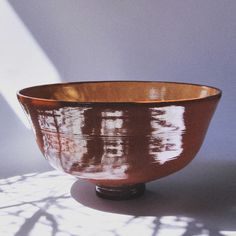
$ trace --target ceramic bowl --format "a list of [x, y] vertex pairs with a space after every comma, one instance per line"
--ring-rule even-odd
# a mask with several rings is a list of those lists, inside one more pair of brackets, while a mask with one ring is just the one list
[[111, 82], [82, 82], [36, 86], [20, 90], [17, 95], [31, 123], [40, 150], [52, 166], [67, 173], [92, 182], [96, 185], [96, 192], [98, 196], [111, 199], [126, 199], [140, 196], [144, 191], [146, 183], [168, 175], [181, 169], [185, 166], [194, 158], [201, 146], [211, 119], [221, 95], [221, 91], [216, 88], [202, 85], [167, 82], [154, 82], [115, 81]]

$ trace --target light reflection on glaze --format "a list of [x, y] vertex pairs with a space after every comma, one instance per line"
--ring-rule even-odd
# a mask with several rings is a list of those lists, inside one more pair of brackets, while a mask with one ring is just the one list
[[144, 165], [156, 163], [156, 165], [163, 165], [167, 162], [178, 158], [181, 154], [183, 150], [182, 145], [182, 138], [185, 128], [183, 116], [184, 114], [184, 107], [178, 106], [165, 106], [167, 107], [143, 108], [134, 112], [130, 109], [121, 108], [120, 110], [115, 109], [89, 108], [63, 108], [47, 111], [37, 110], [39, 126], [40, 126], [43, 143], [43, 151], [45, 156], [53, 166], [62, 169], [66, 172], [83, 178], [104, 179], [126, 179], [129, 173], [134, 169], [139, 169]]
[[80, 139], [74, 138], [78, 135], [82, 135], [82, 128], [84, 124], [84, 117], [83, 115], [87, 108], [80, 109], [76, 108], [61, 108], [60, 110], [46, 111], [38, 111], [39, 115], [38, 117], [39, 123], [41, 129], [43, 140], [43, 144], [44, 154], [46, 158], [50, 160], [51, 163], [54, 167], [59, 168], [69, 165], [72, 165], [76, 161], [80, 161], [83, 153], [87, 153], [87, 139]]
[[168, 161], [176, 159], [181, 154], [183, 150], [182, 145], [182, 135], [185, 129], [184, 120], [183, 113], [184, 115], [184, 107], [178, 106], [168, 106], [170, 107], [155, 108], [151, 108], [151, 115], [153, 118], [151, 122], [151, 126], [153, 130], [150, 135], [154, 137], [150, 141], [149, 147], [149, 151], [150, 155], [152, 155], [155, 160], [161, 164], [163, 164]]
[[103, 154], [101, 158], [101, 165], [103, 170], [103, 174], [99, 178], [121, 178], [121, 179], [126, 177], [126, 173], [125, 173], [129, 166], [127, 158], [127, 153], [125, 153], [125, 149], [124, 142], [121, 135], [125, 135], [126, 128], [125, 130], [123, 119], [124, 119], [124, 115], [122, 111], [108, 111], [110, 110], [102, 112], [102, 118], [100, 134], [104, 137]]
[[149, 99], [152, 100], [165, 100], [166, 92], [166, 87], [162, 86], [164, 87], [156, 88], [151, 88], [149, 91]]

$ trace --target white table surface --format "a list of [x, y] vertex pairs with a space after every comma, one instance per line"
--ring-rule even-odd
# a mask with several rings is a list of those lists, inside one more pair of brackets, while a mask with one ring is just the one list
[[124, 201], [114, 201], [101, 199], [96, 196], [94, 190], [94, 185], [56, 171], [52, 171], [41, 173], [32, 173], [20, 176], [16, 176], [0, 180], [0, 236], [45, 236], [100, 235], [104, 236], [113, 235], [142, 235], [146, 236], [157, 235], [165, 236], [178, 235], [184, 236], [193, 235], [236, 235], [236, 162], [201, 163], [193, 161], [190, 165], [180, 172], [148, 184], [146, 194], [139, 199]]

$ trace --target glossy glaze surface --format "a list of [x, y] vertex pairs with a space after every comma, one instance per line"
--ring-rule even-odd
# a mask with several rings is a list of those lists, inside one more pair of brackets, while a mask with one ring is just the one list
[[20, 93], [34, 98], [56, 101], [77, 102], [87, 103], [90, 102], [94, 103], [99, 102], [97, 103], [105, 102], [103, 103], [119, 102], [123, 103], [132, 102], [138, 103], [163, 102], [200, 99], [206, 97], [213, 96], [219, 93], [219, 92], [216, 88], [191, 84], [164, 82], [125, 82], [116, 81], [112, 82], [105, 82], [73, 83], [59, 84], [36, 86], [31, 88], [23, 89]]
[[92, 83], [88, 82], [41, 86], [25, 89], [19, 92], [18, 97], [30, 120], [39, 146], [43, 154], [52, 166], [65, 172], [91, 181], [101, 186], [121, 186], [147, 182], [165, 176], [181, 169], [194, 158], [202, 143], [210, 121], [221, 95], [218, 89], [205, 86], [186, 84], [155, 82], [100, 82]]

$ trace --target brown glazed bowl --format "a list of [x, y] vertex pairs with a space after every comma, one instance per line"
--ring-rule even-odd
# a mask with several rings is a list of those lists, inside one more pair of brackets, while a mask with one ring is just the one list
[[208, 126], [221, 95], [221, 91], [213, 87], [191, 84], [167, 82], [154, 82], [115, 81], [111, 82], [82, 82], [36, 86], [20, 90], [17, 95], [31, 123], [40, 150], [52, 166], [67, 173], [87, 180], [96, 184], [96, 192], [98, 196], [111, 199], [126, 199], [140, 196], [144, 191], [146, 182], [155, 180], [180, 170], [192, 160], [200, 148], [207, 130]]

